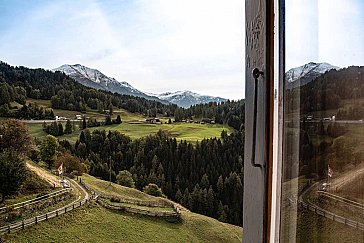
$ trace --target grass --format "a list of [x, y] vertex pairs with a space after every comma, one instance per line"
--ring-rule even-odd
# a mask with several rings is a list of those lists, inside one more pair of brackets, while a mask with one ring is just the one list
[[[55, 115], [57, 115], [63, 117], [74, 119], [76, 114], [77, 115], [81, 114], [86, 116], [87, 117], [100, 120], [104, 120], [106, 116], [106, 114], [100, 114], [97, 110], [93, 110], [89, 108], [88, 108], [86, 112], [82, 113], [78, 111], [73, 111], [57, 109], [53, 109]], [[120, 115], [124, 121], [135, 121], [144, 119], [146, 118], [142, 115], [137, 113], [132, 113], [128, 111], [123, 109], [119, 109], [115, 108], [113, 114], [114, 112], [113, 117]], [[32, 103], [36, 103], [41, 106], [48, 108], [51, 108], [51, 104], [50, 100], [27, 99], [27, 104]], [[14, 103], [15, 106], [18, 103]]]
[[162, 219], [140, 216], [133, 216], [129, 214], [107, 210], [96, 204], [91, 204], [74, 211], [31, 227], [25, 230], [3, 236], [4, 242], [242, 242], [242, 228], [222, 223], [216, 220], [200, 215], [188, 212], [183, 215], [182, 223], [170, 223]]
[[120, 197], [126, 199], [143, 201], [152, 202], [163, 203], [164, 199], [162, 198], [151, 196], [140, 191], [136, 189], [126, 187], [113, 183], [110, 184], [109, 182], [102, 180], [96, 178], [87, 174], [83, 174], [81, 178], [84, 182], [94, 190], [110, 196]]
[[133, 139], [144, 137], [149, 135], [154, 134], [161, 130], [167, 131], [171, 136], [179, 140], [186, 140], [192, 142], [200, 141], [205, 138], [216, 137], [220, 137], [222, 131], [227, 130], [230, 134], [231, 130], [228, 126], [217, 124], [203, 124], [185, 123], [163, 124], [147, 124], [143, 123], [137, 124], [124, 123], [117, 125], [112, 125], [107, 127], [91, 128], [90, 130], [98, 129], [102, 129], [114, 131], [118, 131], [125, 134]]
[[152, 207], [136, 205], [132, 204], [124, 203], [111, 202], [111, 201], [106, 199], [105, 202], [106, 203], [110, 205], [117, 206], [122, 206], [131, 207], [136, 209], [145, 210], [153, 212], [162, 213], [166, 212], [169, 213], [173, 213], [174, 211], [172, 207]]
[[[242, 228], [237, 226], [230, 225], [205, 216], [193, 213], [186, 210], [182, 210], [182, 217], [180, 222], [169, 222], [163, 219], [138, 215], [134, 215], [129, 213], [108, 210], [95, 203], [93, 203], [61, 216], [28, 228], [25, 230], [3, 236], [2, 240], [6, 242], [242, 242]], [[81, 178], [92, 188], [111, 195], [135, 200], [154, 201], [164, 200], [164, 199], [151, 196], [134, 189], [124, 187], [114, 184], [110, 186], [108, 182], [100, 180], [94, 177], [85, 174]]]
[[[170, 124], [165, 124], [170, 119], [167, 117], [161, 117], [160, 120], [164, 123], [162, 124], [147, 124], [140, 121], [145, 121], [146, 117], [138, 113], [132, 113], [123, 109], [114, 109], [112, 119], [115, 119], [117, 115], [120, 115], [123, 122], [123, 124], [90, 128], [91, 131], [96, 129], [105, 130], [118, 131], [126, 135], [131, 137], [131, 139], [136, 139], [157, 133], [160, 130], [167, 131], [170, 135], [178, 140], [184, 140], [195, 143], [196, 141], [200, 141], [205, 138], [220, 137], [222, 131], [225, 130], [231, 133], [232, 129], [228, 126], [217, 124], [176, 123]], [[100, 120], [104, 120], [107, 115], [98, 113], [98, 111], [89, 109], [84, 113], [73, 111], [54, 109], [54, 114], [63, 117], [74, 119], [76, 115], [82, 114], [89, 118]], [[37, 138], [42, 138], [47, 135], [43, 130], [43, 124], [39, 123], [28, 123], [28, 128], [31, 136]], [[81, 131], [77, 130], [70, 134], [57, 137], [61, 140], [67, 139], [74, 144], [79, 137]], [[51, 105], [49, 100], [42, 100], [28, 99], [26, 103], [36, 103], [41, 106], [50, 107]]]
[[[190, 142], [194, 142], [203, 140], [205, 138], [220, 137], [222, 131], [225, 130], [229, 132], [227, 133], [233, 132], [231, 128], [227, 126], [219, 124], [205, 124], [185, 123], [163, 124], [159, 124], [131, 123], [123, 122], [122, 124], [89, 128], [90, 131], [97, 130], [105, 130], [118, 131], [126, 135], [131, 137], [132, 139], [136, 139], [157, 133], [160, 129], [167, 131], [170, 135], [178, 140], [186, 140]], [[37, 123], [31, 123], [27, 124], [31, 137], [42, 138], [47, 135], [43, 130], [43, 124]], [[78, 139], [81, 132], [80, 130], [77, 130], [72, 133], [57, 137], [61, 140], [66, 139], [73, 143]]]
[[361, 242], [364, 236], [364, 232], [345, 225], [320, 216], [316, 215], [312, 212], [307, 210], [296, 209], [294, 206], [289, 209], [285, 207], [282, 211], [283, 223], [281, 231], [281, 237], [283, 238], [283, 242], [353, 242]]

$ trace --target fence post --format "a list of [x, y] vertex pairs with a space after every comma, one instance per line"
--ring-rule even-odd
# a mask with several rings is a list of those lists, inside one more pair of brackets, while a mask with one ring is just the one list
[[65, 212], [66, 214], [67, 207], [65, 207]]
[[79, 204], [80, 204], [81, 207], [81, 200]]
[[56, 210], [56, 217], [58, 217], [58, 210]]
[[73, 203], [73, 209], [75, 209], [75, 205]]
[[46, 212], [46, 216], [45, 214], [46, 217], [46, 220], [48, 220], [48, 214]]
[[37, 215], [35, 218], [35, 222], [37, 225], [38, 222]]
[[22, 229], [24, 229], [24, 218], [22, 221]]

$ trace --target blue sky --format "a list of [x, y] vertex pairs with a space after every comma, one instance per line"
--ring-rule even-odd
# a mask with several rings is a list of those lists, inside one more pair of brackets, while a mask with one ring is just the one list
[[[244, 98], [245, 35], [244, 0], [115, 0], [102, 1], [92, 0], [64, 1], [36, 0], [31, 1], [19, 0], [1, 0], [0, 5], [0, 59], [10, 64], [51, 69], [66, 63], [71, 64], [79, 63], [97, 69], [110, 76], [122, 81], [127, 81], [140, 90], [155, 93], [180, 90], [189, 90], [200, 93], [235, 99]], [[286, 55], [287, 69], [305, 64], [310, 61], [327, 62], [342, 67], [354, 64], [363, 66], [364, 58], [364, 1], [358, 0], [287, 0]]]
[[364, 0], [286, 0], [286, 69], [296, 67], [311, 61], [318, 62], [326, 62], [339, 67], [346, 67], [352, 65], [364, 65]]
[[235, 99], [244, 97], [244, 2], [240, 0], [185, 0], [181, 1], [161, 0], [144, 0], [104, 1], [82, 0], [80, 1], [31, 1], [1, 1], [0, 6], [0, 59], [12, 64], [33, 67], [55, 68], [65, 63], [70, 64], [80, 63], [100, 71], [121, 81], [127, 81], [140, 90], [155, 93], [180, 90], [189, 90], [204, 94], [215, 95]]

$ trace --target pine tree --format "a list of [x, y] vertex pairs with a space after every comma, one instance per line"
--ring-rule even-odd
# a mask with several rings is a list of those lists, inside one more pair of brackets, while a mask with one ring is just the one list
[[64, 133], [67, 134], [71, 134], [72, 132], [72, 124], [70, 120], [67, 120], [65, 127]]
[[60, 136], [64, 135], [64, 132], [62, 123], [59, 122], [58, 125], [58, 134], [56, 135]]
[[120, 115], [117, 115], [117, 117], [115, 121], [116, 124], [121, 124], [122, 122]]
[[83, 116], [82, 128], [83, 130], [87, 128], [86, 118], [84, 117]]
[[110, 116], [108, 116], [110, 115], [106, 116], [105, 121], [105, 125], [112, 125], [112, 121]]

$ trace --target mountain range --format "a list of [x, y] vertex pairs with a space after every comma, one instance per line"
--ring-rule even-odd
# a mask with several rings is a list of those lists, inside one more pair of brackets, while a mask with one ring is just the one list
[[[71, 65], [65, 64], [51, 71], [60, 71], [66, 74], [78, 82], [86, 86], [121, 94], [141, 97], [150, 100], [158, 101], [165, 104], [172, 103], [185, 108], [189, 107], [192, 105], [213, 102], [221, 103], [227, 100], [223, 98], [199, 94], [186, 90], [184, 91], [168, 92], [160, 94], [152, 94], [141, 91], [135, 88], [127, 82], [123, 81], [119, 81], [113, 78], [107, 76], [98, 70], [87, 67], [80, 64]], [[285, 75], [286, 79], [286, 88], [290, 89], [304, 85], [308, 83], [330, 70], [340, 68], [327, 63], [319, 63], [311, 62], [304, 65], [288, 70]]]
[[190, 91], [184, 91], [170, 92], [159, 94], [149, 94], [141, 91], [135, 88], [127, 82], [123, 81], [119, 81], [113, 78], [107, 76], [98, 70], [96, 69], [89, 68], [80, 64], [71, 65], [65, 64], [61, 66], [52, 70], [53, 71], [60, 71], [64, 73], [72, 78], [78, 82], [88, 87], [99, 89], [121, 94], [128, 95], [136, 96], [165, 103], [170, 103], [177, 104], [178, 106], [186, 108], [192, 105], [204, 103], [215, 102], [222, 102], [227, 100], [223, 98], [197, 94]]
[[202, 95], [189, 91], [178, 91], [176, 92], [168, 92], [160, 94], [155, 94], [153, 95], [159, 98], [159, 99], [168, 101], [171, 103], [173, 103], [186, 108], [191, 106], [192, 105], [197, 104], [201, 104], [205, 103], [214, 102], [220, 103], [225, 101], [228, 100], [220, 97], [216, 97], [204, 95]]
[[293, 68], [286, 72], [285, 76], [286, 78], [286, 88], [290, 89], [298, 87], [306, 84], [310, 82], [316, 78], [320, 76], [326, 72], [331, 70], [334, 69], [338, 70], [340, 68], [330, 64], [323, 62], [325, 63], [319, 63], [311, 62], [306, 64], [299, 67]]

